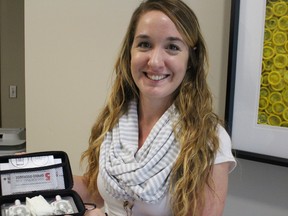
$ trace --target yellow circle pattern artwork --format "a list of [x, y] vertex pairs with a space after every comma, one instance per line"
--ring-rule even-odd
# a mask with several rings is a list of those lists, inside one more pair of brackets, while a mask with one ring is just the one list
[[288, 0], [267, 0], [265, 18], [264, 41], [263, 48], [262, 65], [261, 80], [258, 110], [258, 124], [262, 124], [280, 127], [288, 127]]

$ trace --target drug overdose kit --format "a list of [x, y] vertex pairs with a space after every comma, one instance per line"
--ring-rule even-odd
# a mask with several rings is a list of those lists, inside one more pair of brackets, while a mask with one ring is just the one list
[[59, 151], [50, 151], [48, 152], [41, 152], [18, 155], [14, 155], [0, 156], [0, 179], [1, 183], [0, 194], [0, 198], [1, 216], [17, 216], [66, 215], [71, 215], [80, 216], [85, 214], [86, 207], [79, 195], [72, 189], [73, 185], [73, 178], [68, 156], [65, 152]]

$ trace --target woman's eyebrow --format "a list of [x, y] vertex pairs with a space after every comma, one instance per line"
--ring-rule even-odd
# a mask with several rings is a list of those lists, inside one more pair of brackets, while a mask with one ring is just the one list
[[[178, 37], [170, 36], [171, 37], [167, 37], [166, 40], [169, 41], [177, 41], [181, 42], [185, 44], [183, 40], [182, 39]], [[136, 35], [135, 38], [145, 39], [150, 38], [148, 35], [144, 34], [138, 34], [140, 35]]]
[[140, 34], [134, 37], [137, 39], [146, 39], [150, 38], [148, 35], [144, 34]]
[[168, 37], [167, 40], [172, 42], [176, 41], [177, 42], [178, 41], [184, 44], [185, 46], [185, 43], [181, 38], [177, 37]]

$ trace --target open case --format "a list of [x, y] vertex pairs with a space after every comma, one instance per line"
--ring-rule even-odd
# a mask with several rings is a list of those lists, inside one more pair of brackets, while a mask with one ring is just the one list
[[[2, 156], [0, 158], [0, 178], [1, 182], [0, 195], [1, 216], [25, 215], [73, 215], [77, 216], [84, 215], [86, 209], [85, 205], [80, 197], [76, 192], [72, 190], [73, 184], [73, 179], [68, 156], [65, 152], [59, 151], [46, 151], [48, 152], [27, 153], [29, 154]], [[49, 204], [47, 213], [43, 213], [46, 204]], [[20, 213], [27, 211], [27, 214]]]

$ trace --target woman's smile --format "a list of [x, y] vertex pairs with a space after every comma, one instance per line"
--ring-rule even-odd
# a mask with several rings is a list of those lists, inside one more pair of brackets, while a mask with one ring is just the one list
[[148, 79], [155, 81], [159, 81], [163, 80], [169, 76], [170, 75], [159, 75], [151, 74], [144, 72], [144, 73]]

